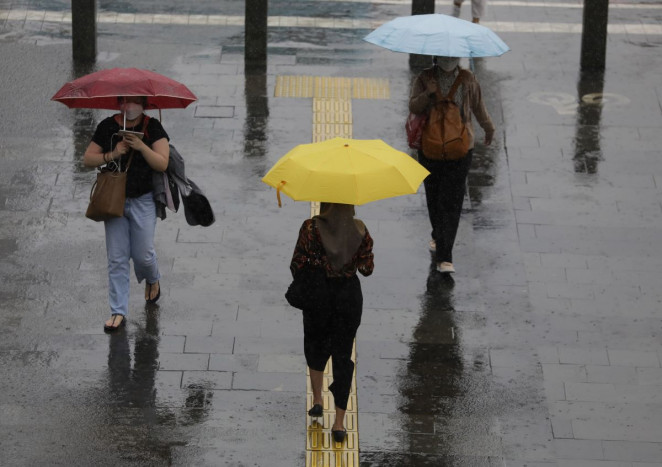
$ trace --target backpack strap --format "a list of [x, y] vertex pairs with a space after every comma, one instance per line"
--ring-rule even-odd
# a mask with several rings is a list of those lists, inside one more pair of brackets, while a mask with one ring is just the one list
[[459, 88], [463, 83], [469, 76], [469, 72], [461, 68], [460, 67], [458, 75], [452, 85], [446, 98], [452, 100], [453, 100], [455, 94]]
[[[436, 91], [436, 95], [437, 103], [444, 101], [449, 101], [454, 102], [454, 98], [457, 91], [461, 85], [471, 77], [471, 73], [467, 70], [459, 68], [459, 72], [449, 91], [447, 96], [443, 96], [443, 95], [439, 89]], [[464, 105], [459, 105], [460, 113], [462, 121], [465, 121]]]
[[[461, 68], [459, 68], [459, 73], [455, 80], [451, 86], [447, 95], [445, 96], [439, 88], [435, 91], [436, 99], [436, 104], [444, 100], [449, 100], [453, 101], [455, 94], [459, 88], [471, 75], [469, 71]], [[433, 80], [439, 78], [433, 73]]]

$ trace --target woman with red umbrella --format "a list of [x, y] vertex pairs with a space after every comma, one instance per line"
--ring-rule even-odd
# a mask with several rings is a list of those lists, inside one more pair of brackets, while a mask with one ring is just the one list
[[[155, 303], [160, 297], [160, 277], [154, 243], [154, 237], [157, 215], [153, 196], [152, 177], [154, 172], [163, 172], [168, 168], [169, 154], [169, 137], [158, 120], [150, 118], [143, 113], [148, 104], [148, 98], [143, 96], [126, 96], [117, 98], [121, 112], [100, 122], [84, 155], [83, 162], [87, 167], [97, 167], [105, 164], [118, 165], [127, 172], [126, 199], [123, 216], [104, 221], [107, 254], [108, 258], [109, 294], [111, 317], [104, 323], [105, 332], [113, 332], [124, 326], [128, 312], [130, 276], [130, 259], [134, 264], [134, 269], [138, 282], [146, 281], [145, 300], [149, 303]], [[124, 137], [119, 135], [120, 129], [144, 134], [123, 133]]]

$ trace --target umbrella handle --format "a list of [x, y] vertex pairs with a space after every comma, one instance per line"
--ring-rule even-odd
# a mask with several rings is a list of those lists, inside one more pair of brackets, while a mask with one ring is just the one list
[[281, 188], [287, 183], [285, 181], [281, 181], [277, 187], [277, 196], [278, 204], [279, 208], [282, 208], [282, 205], [280, 193]]

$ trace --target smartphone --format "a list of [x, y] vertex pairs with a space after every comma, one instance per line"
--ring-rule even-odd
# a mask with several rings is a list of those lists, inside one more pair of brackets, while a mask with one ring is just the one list
[[144, 136], [144, 133], [142, 132], [131, 131], [125, 130], [119, 130], [118, 133], [119, 136], [123, 136], [131, 134], [131, 135], [135, 135], [139, 137], [141, 140]]

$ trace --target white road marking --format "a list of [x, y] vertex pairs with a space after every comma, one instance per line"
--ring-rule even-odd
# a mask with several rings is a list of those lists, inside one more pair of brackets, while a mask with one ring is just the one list
[[[146, 24], [212, 26], [244, 26], [244, 16], [214, 15], [139, 14], [133, 14], [110, 12], [100, 12], [97, 18], [99, 24]], [[285, 27], [289, 28], [308, 27], [335, 29], [361, 29], [372, 30], [389, 20], [371, 20], [344, 18], [307, 17], [287, 16], [269, 16], [267, 25], [272, 28]], [[529, 22], [505, 21], [487, 21], [480, 23], [498, 33], [527, 33], [582, 34], [582, 23]], [[0, 23], [13, 22], [71, 23], [71, 14], [67, 12], [54, 12], [42, 10], [31, 10], [14, 9], [10, 10], [0, 10]], [[649, 35], [662, 35], [662, 24], [640, 23], [629, 23], [619, 24], [608, 24], [608, 34]], [[512, 4], [524, 4], [531, 6], [530, 2], [500, 2]], [[645, 5], [649, 7], [662, 7], [662, 5]], [[558, 4], [540, 4], [548, 6]]]

